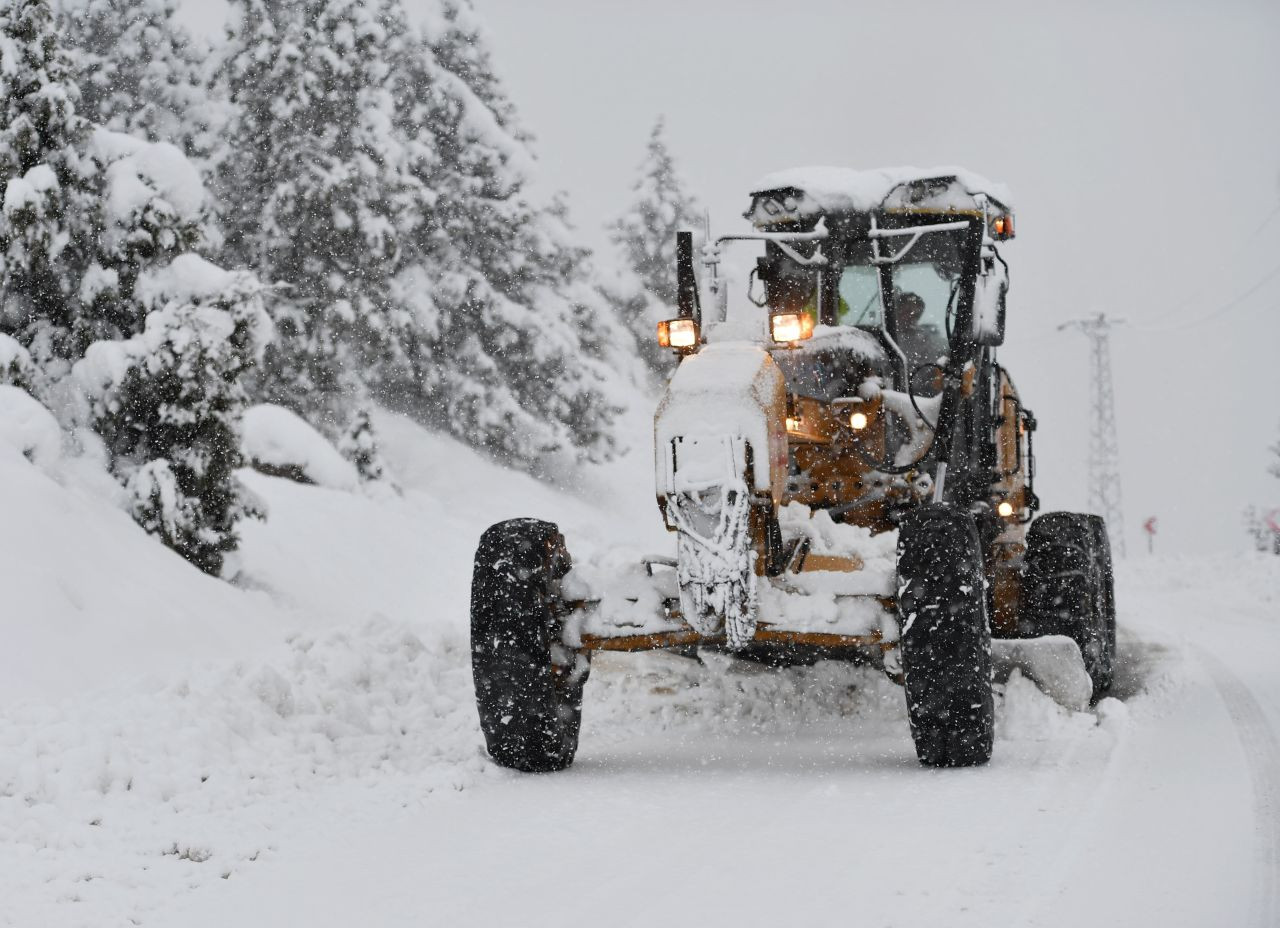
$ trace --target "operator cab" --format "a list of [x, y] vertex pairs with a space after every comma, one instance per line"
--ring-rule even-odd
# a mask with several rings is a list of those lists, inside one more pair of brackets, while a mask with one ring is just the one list
[[[1008, 279], [992, 243], [1012, 237], [1012, 218], [999, 187], [965, 172], [899, 170], [864, 172], [809, 167], [772, 175], [756, 186], [747, 216], [761, 233], [777, 235], [755, 267], [771, 317], [802, 314], [813, 339], [789, 343], [793, 350], [774, 352], [794, 393], [830, 400], [812, 393], [815, 382], [848, 389], [868, 375], [880, 375], [897, 388], [925, 398], [939, 393], [946, 357], [975, 343], [997, 344], [1003, 335], [1003, 301]], [[807, 233], [813, 240], [791, 241], [791, 233]], [[864, 333], [870, 339], [849, 339], [852, 332]]]

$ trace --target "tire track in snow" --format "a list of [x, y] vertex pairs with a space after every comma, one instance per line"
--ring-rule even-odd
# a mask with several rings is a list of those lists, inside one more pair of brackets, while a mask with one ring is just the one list
[[1280, 853], [1277, 846], [1280, 842], [1280, 741], [1260, 705], [1246, 684], [1215, 656], [1203, 650], [1196, 652], [1219, 692], [1235, 725], [1247, 762], [1254, 795], [1254, 822], [1259, 859], [1255, 874], [1257, 889], [1251, 900], [1252, 923], [1269, 928], [1277, 923], [1277, 869], [1280, 864]]

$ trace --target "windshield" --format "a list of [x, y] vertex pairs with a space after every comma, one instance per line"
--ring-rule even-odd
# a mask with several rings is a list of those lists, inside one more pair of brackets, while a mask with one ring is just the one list
[[[893, 297], [888, 308], [892, 314], [896, 339], [912, 369], [934, 363], [944, 354], [956, 311], [963, 261], [961, 236], [954, 233], [927, 233], [907, 250], [907, 238], [885, 240], [882, 245], [882, 256], [901, 255], [901, 260], [887, 267], [891, 276]], [[883, 325], [879, 270], [873, 263], [869, 243], [852, 243], [847, 246], [838, 286], [837, 320], [839, 324], [878, 330]]]
[[[943, 341], [950, 328], [958, 287], [958, 277], [949, 279], [938, 265], [931, 262], [896, 266], [892, 270], [898, 328], [903, 331], [909, 328], [925, 329]], [[879, 276], [876, 267], [864, 265], [848, 265], [842, 271], [838, 287], [839, 301], [838, 324], [874, 328], [881, 328], [881, 307], [879, 297]]]

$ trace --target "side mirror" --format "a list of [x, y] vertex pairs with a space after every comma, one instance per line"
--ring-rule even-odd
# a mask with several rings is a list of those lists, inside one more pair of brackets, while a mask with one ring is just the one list
[[1009, 283], [1006, 265], [997, 257], [981, 259], [990, 263], [975, 280], [973, 310], [974, 341], [980, 345], [994, 347], [1003, 344], [1005, 335], [1006, 299]]
[[678, 231], [676, 235], [677, 293], [678, 317], [700, 320], [701, 314], [696, 276], [694, 272], [693, 255], [693, 235], [691, 231]]

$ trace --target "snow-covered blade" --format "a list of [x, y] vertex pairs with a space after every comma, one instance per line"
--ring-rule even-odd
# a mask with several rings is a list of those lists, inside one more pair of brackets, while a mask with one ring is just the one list
[[1042, 691], [1066, 708], [1081, 711], [1089, 705], [1093, 687], [1078, 646], [1072, 639], [1060, 634], [1028, 639], [996, 639], [992, 641], [992, 659], [997, 680], [1007, 680], [1015, 668], [1036, 683]]

